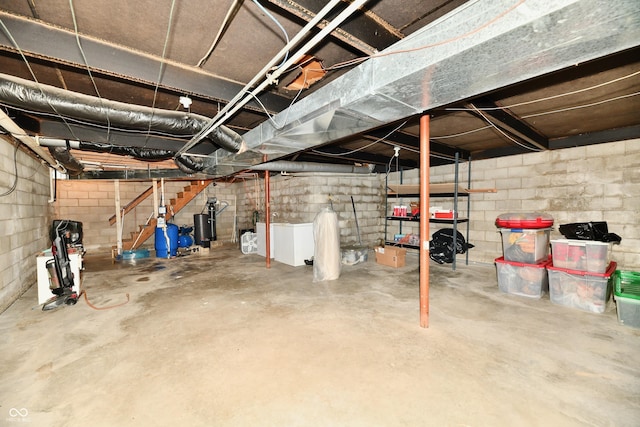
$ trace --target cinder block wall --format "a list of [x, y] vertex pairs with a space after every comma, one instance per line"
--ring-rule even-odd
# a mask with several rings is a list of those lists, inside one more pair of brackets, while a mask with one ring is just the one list
[[[21, 150], [15, 153], [14, 145], [4, 138], [0, 136], [0, 160], [2, 164], [2, 173], [0, 177], [0, 237], [4, 243], [0, 247], [0, 312], [4, 311], [25, 291], [36, 282], [36, 257], [39, 252], [51, 246], [48, 234], [50, 219], [50, 207], [48, 201], [50, 197], [49, 176], [49, 168]], [[15, 181], [14, 152], [18, 166], [16, 187], [12, 192], [11, 189]]]
[[[110, 252], [117, 242], [116, 225], [109, 225], [109, 218], [115, 214], [115, 185], [113, 180], [59, 180], [57, 187], [57, 197], [54, 206], [55, 218], [61, 218], [82, 221], [84, 234], [83, 243], [86, 250], [96, 252]], [[171, 222], [179, 226], [193, 226], [193, 215], [200, 212], [205, 208], [208, 197], [216, 195], [217, 187], [210, 185], [184, 208], [174, 216]], [[123, 221], [123, 239], [128, 239], [131, 232], [138, 230], [139, 226], [144, 224], [153, 212], [153, 198], [151, 196], [142, 202], [133, 210], [125, 215]], [[119, 181], [121, 208], [152, 185], [152, 180], [147, 181]], [[165, 181], [164, 187], [166, 200], [166, 204], [188, 185], [190, 181]], [[154, 236], [142, 243], [141, 248], [154, 249]], [[161, 194], [160, 187], [157, 194]], [[220, 225], [218, 229], [220, 235]]]
[[[322, 173], [306, 173], [304, 174], [276, 175], [271, 177], [271, 202], [270, 206], [272, 222], [303, 223], [313, 222], [316, 215], [323, 209], [332, 205], [338, 216], [342, 246], [358, 244], [358, 226], [360, 230], [360, 238], [363, 245], [372, 246], [379, 243], [384, 225], [384, 204], [383, 185], [378, 175], [341, 175]], [[236, 183], [239, 206], [239, 220], [240, 228], [252, 228], [252, 213], [258, 210], [260, 221], [264, 221], [264, 180], [262, 176], [257, 181], [252, 179]], [[354, 215], [353, 204], [357, 213]]]
[[[545, 211], [554, 217], [555, 223], [551, 238], [563, 238], [558, 231], [558, 224], [593, 221], [606, 221], [610, 231], [622, 236], [622, 244], [613, 246], [612, 256], [622, 269], [640, 270], [640, 163], [640, 140], [624, 141], [476, 161], [471, 162], [471, 188], [496, 188], [498, 193], [477, 193], [471, 195], [470, 230], [469, 241], [476, 246], [469, 251], [470, 261], [491, 262], [502, 254], [501, 236], [495, 225], [495, 220], [499, 213]], [[453, 182], [453, 166], [448, 165], [430, 168], [431, 182]], [[403, 175], [404, 183], [419, 183], [418, 171], [409, 171]], [[466, 183], [469, 164], [462, 163], [459, 170], [460, 178]], [[447, 199], [434, 199], [430, 203], [449, 207]], [[466, 200], [461, 197], [461, 215], [465, 215]], [[437, 228], [436, 224], [431, 224], [431, 235]], [[390, 179], [398, 179], [397, 174], [391, 174]]]

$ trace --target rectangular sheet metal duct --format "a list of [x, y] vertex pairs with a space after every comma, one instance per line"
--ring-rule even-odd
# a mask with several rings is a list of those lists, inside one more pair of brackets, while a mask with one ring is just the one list
[[613, 0], [605, 2], [593, 0], [479, 0], [469, 2], [401, 41], [342, 76], [244, 135], [250, 151], [235, 156], [220, 150], [209, 158], [207, 172], [216, 175], [227, 175], [262, 161], [265, 153], [270, 160], [346, 137], [417, 115], [434, 108], [468, 99], [513, 84], [640, 45], [640, 3], [636, 0]]

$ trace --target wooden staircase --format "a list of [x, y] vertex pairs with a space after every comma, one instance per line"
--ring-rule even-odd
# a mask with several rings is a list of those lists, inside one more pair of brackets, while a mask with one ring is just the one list
[[[164, 217], [168, 221], [208, 186], [214, 180], [199, 180], [197, 181], [191, 181], [189, 185], [184, 187], [183, 191], [178, 193], [175, 198], [170, 199], [170, 203], [167, 207], [167, 212]], [[133, 250], [137, 248], [155, 233], [157, 222], [156, 218], [151, 218], [147, 224], [143, 225], [139, 225], [139, 230], [135, 232], [131, 232], [131, 239], [123, 239], [122, 244], [122, 250]], [[153, 192], [153, 186], [135, 199], [137, 204]], [[115, 224], [115, 215], [108, 221]], [[133, 209], [131, 202], [125, 209]]]

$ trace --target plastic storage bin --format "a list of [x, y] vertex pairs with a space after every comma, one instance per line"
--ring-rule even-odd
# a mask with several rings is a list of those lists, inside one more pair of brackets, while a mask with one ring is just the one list
[[499, 215], [496, 220], [496, 226], [504, 228], [518, 228], [533, 229], [548, 228], [552, 226], [554, 222], [553, 217], [547, 214], [538, 212], [534, 212], [530, 213], [507, 213]]
[[546, 267], [550, 261], [548, 260], [542, 263], [536, 264], [528, 264], [504, 260], [504, 256], [495, 260], [497, 270], [498, 284], [499, 290], [505, 293], [532, 298], [541, 298], [543, 294], [548, 291], [548, 280]]
[[619, 323], [636, 328], [640, 328], [640, 273], [638, 272], [616, 270], [614, 274], [614, 298], [616, 302], [618, 319]]
[[597, 241], [590, 241], [566, 239], [551, 240], [552, 255], [553, 265], [557, 267], [580, 271], [596, 273], [605, 273], [610, 262], [611, 244]]
[[612, 287], [612, 278], [617, 266], [615, 262], [612, 261], [607, 269], [606, 273], [590, 273], [562, 268], [548, 264], [547, 268], [549, 279], [549, 293], [551, 302], [555, 304], [578, 309], [584, 311], [595, 313], [603, 313], [611, 295]]
[[499, 230], [502, 234], [503, 250], [503, 255], [505, 260], [530, 264], [537, 264], [547, 260], [549, 253], [550, 228], [542, 229], [514, 229], [504, 228]]

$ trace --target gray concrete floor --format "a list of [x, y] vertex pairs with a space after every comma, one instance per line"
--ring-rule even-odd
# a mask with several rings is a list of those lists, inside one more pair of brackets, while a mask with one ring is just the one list
[[192, 255], [171, 260], [149, 259], [112, 264], [111, 258], [87, 255], [82, 283], [92, 305], [102, 308], [130, 301], [112, 309], [94, 310], [83, 299], [76, 305], [45, 313], [39, 310], [35, 285], [0, 316], [0, 425], [65, 426], [560, 426], [638, 426], [640, 422], [640, 331], [617, 324], [615, 309], [599, 315], [552, 305], [547, 296], [538, 301], [499, 293], [494, 266], [488, 265], [461, 266], [453, 273], [449, 266], [431, 265], [430, 328], [419, 328], [417, 255], [408, 255], [407, 266], [397, 269], [377, 265], [371, 252], [368, 262], [344, 268], [338, 281], [313, 283], [312, 267], [292, 267], [275, 262], [267, 271], [263, 257], [242, 254], [236, 247], [221, 247], [206, 255]]

